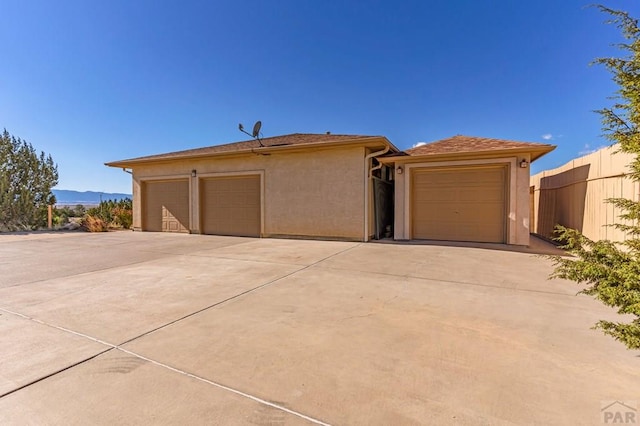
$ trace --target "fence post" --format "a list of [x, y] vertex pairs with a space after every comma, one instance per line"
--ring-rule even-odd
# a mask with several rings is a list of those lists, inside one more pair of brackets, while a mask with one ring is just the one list
[[52, 205], [48, 205], [48, 215], [47, 219], [48, 229], [52, 229]]

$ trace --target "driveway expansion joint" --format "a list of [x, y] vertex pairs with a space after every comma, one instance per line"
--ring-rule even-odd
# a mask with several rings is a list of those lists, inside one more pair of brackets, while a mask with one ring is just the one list
[[[361, 244], [328, 260], [322, 259], [354, 244], [252, 238], [247, 245], [231, 249], [219, 248], [225, 237], [125, 232], [95, 235], [77, 234], [70, 238], [51, 237], [47, 244], [33, 244], [30, 234], [13, 247], [0, 235], [1, 280], [6, 286], [48, 277], [52, 280], [0, 292], [0, 339], [5, 350], [0, 353], [0, 424], [39, 423], [112, 423], [115, 417], [144, 425], [164, 419], [173, 423], [207, 422], [212, 423], [309, 424], [488, 423], [595, 424], [601, 417], [602, 400], [637, 401], [639, 387], [634, 375], [638, 358], [610, 338], [589, 329], [595, 320], [619, 320], [619, 315], [588, 297], [575, 297], [575, 284], [564, 280], [547, 280], [553, 264], [529, 254], [443, 246]], [[128, 344], [122, 342], [235, 294], [238, 298]], [[291, 272], [291, 276], [241, 298], [237, 294]], [[314, 423], [281, 408], [303, 413], [323, 423]], [[93, 273], [82, 271], [110, 265], [110, 271]], [[149, 260], [123, 269], [120, 265], [142, 259]], [[111, 342], [102, 345], [89, 335]], [[141, 252], [151, 247], [160, 253]]]
[[262, 404], [285, 412], [319, 425], [329, 426], [329, 424], [296, 411], [227, 386], [207, 379], [152, 359], [148, 358], [124, 348], [122, 346], [174, 324], [232, 300], [256, 291], [317, 265], [324, 261], [360, 246], [362, 244], [357, 244], [337, 252], [255, 287], [176, 319], [116, 345], [94, 337], [63, 327], [59, 326], [4, 308], [0, 307], [0, 311], [14, 315], [30, 321], [84, 338], [104, 345], [108, 348], [96, 354], [50, 373], [0, 395], [0, 399], [4, 397], [87, 362], [114, 349], [128, 354], [174, 372], [211, 385]]
[[169, 365], [144, 356], [122, 347], [126, 342], [119, 345], [115, 345], [94, 337], [63, 327], [54, 325], [20, 313], [9, 310], [1, 307], [0, 311], [49, 327], [75, 335], [107, 346], [109, 347], [91, 356], [38, 378], [0, 395], [0, 399], [10, 395], [35, 384], [85, 363], [113, 350], [117, 350], [160, 367], [190, 378], [216, 387], [253, 401], [287, 413], [296, 416], [312, 423], [324, 426], [331, 426], [330, 424], [296, 411], [239, 390], [171, 366]]
[[121, 343], [120, 345], [124, 345], [131, 342], [177, 323], [188, 318], [195, 316], [208, 310], [240, 297], [257, 291], [284, 279], [315, 266], [324, 261], [358, 247], [361, 244], [358, 244], [327, 256], [308, 265], [302, 266], [300, 268], [252, 288], [244, 291], [195, 311], [181, 317], [173, 320]]

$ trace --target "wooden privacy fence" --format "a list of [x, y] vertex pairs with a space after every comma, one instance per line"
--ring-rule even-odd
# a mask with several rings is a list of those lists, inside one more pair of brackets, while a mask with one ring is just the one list
[[607, 225], [620, 222], [619, 217], [621, 211], [605, 201], [609, 198], [626, 198], [639, 201], [640, 185], [626, 177], [628, 166], [634, 156], [629, 154], [615, 153], [617, 146], [603, 148], [585, 156], [573, 160], [558, 168], [541, 172], [531, 177], [530, 183], [531, 209], [530, 216], [531, 232], [551, 239], [556, 224], [579, 230], [587, 237], [594, 240], [608, 239], [614, 241], [623, 241], [626, 237], [625, 233]]

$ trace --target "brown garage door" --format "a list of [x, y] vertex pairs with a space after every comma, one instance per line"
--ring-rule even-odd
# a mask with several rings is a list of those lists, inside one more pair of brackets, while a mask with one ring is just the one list
[[424, 239], [504, 243], [506, 232], [506, 176], [507, 170], [506, 166], [491, 166], [493, 167], [419, 169], [412, 174], [411, 189], [411, 207], [412, 239]]
[[143, 230], [148, 231], [177, 232], [188, 232], [189, 226], [189, 185], [188, 180], [177, 180], [150, 182], [145, 183], [143, 189]]
[[202, 179], [200, 183], [201, 193], [201, 210], [202, 232], [206, 234], [221, 235], [248, 236], [260, 237], [260, 225], [261, 219], [260, 208], [260, 175], [249, 175], [247, 176], [239, 176]]

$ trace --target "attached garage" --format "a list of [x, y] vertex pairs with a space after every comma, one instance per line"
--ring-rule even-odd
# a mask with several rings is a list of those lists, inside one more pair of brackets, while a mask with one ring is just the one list
[[411, 233], [413, 239], [443, 240], [506, 243], [507, 173], [507, 166], [432, 168], [414, 169], [411, 178]]
[[395, 185], [394, 240], [425, 240], [494, 243], [528, 245], [530, 236], [529, 211], [529, 172], [531, 162], [554, 149], [553, 145], [457, 135], [437, 142], [420, 144], [403, 152], [390, 154], [379, 158], [380, 162], [395, 169]]
[[[170, 230], [201, 234], [257, 237], [330, 239], [354, 241], [366, 241], [376, 232], [372, 182], [382, 173], [375, 162], [377, 156], [398, 150], [383, 136], [319, 134], [303, 134], [298, 133], [250, 140], [135, 158], [108, 163], [109, 166], [131, 170], [133, 199], [133, 229], [137, 231], [152, 230]], [[389, 184], [390, 172], [383, 177]]]
[[200, 186], [201, 228], [203, 234], [241, 236], [259, 237], [261, 233], [261, 194], [260, 175], [244, 175], [240, 176], [234, 176], [206, 178], [200, 180]]
[[178, 179], [176, 180], [148, 181], [143, 184], [143, 218], [142, 222], [143, 230], [147, 231], [168, 232], [189, 232], [189, 181], [186, 179]]

